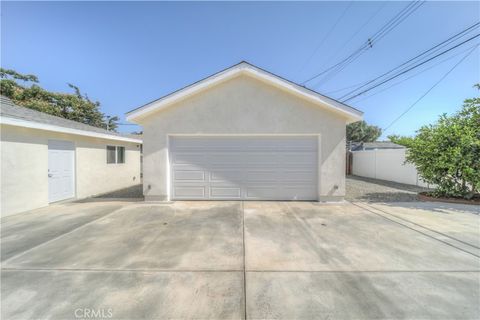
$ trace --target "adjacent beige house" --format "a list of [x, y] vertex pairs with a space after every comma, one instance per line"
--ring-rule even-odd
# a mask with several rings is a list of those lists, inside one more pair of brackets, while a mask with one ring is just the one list
[[1, 161], [1, 215], [5, 216], [45, 206], [50, 203], [70, 199], [80, 199], [135, 185], [140, 183], [140, 151], [142, 142], [139, 138], [121, 135], [112, 132], [14, 105], [9, 99], [1, 96], [0, 117], [1, 141], [0, 145]]
[[143, 126], [143, 153], [144, 194], [147, 200], [306, 200], [333, 201], [342, 199], [345, 194], [345, 125], [362, 119], [362, 112], [247, 63], [242, 62], [234, 66], [127, 113], [127, 119]]

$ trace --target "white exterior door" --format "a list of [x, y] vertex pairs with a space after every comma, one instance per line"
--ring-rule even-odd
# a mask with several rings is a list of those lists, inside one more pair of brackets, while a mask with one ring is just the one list
[[48, 176], [49, 198], [49, 202], [54, 202], [75, 197], [75, 150], [74, 143], [69, 141], [53, 140], [49, 140], [48, 145]]
[[318, 200], [318, 136], [175, 136], [170, 138], [169, 143], [170, 178], [170, 197], [175, 200]]

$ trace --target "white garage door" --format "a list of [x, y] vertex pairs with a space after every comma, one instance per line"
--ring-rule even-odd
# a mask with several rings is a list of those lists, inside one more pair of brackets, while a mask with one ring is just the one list
[[48, 188], [49, 202], [53, 202], [75, 197], [74, 181], [75, 177], [74, 162], [74, 154], [75, 150], [73, 142], [57, 140], [48, 140]]
[[317, 200], [318, 141], [316, 136], [182, 136], [170, 137], [169, 145], [171, 198], [175, 200], [183, 199], [220, 200], [236, 199], [255, 200]]

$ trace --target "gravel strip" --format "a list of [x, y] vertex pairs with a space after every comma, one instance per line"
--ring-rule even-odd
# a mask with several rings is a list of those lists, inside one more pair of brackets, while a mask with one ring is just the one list
[[382, 202], [405, 202], [418, 201], [417, 196], [418, 192], [428, 191], [431, 189], [416, 186], [403, 184], [389, 181], [379, 180], [369, 178], [354, 176], [347, 176], [346, 181], [346, 195], [345, 199], [351, 201]]

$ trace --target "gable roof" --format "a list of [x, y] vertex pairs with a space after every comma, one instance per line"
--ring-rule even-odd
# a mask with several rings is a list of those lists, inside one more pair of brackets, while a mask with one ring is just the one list
[[348, 123], [362, 120], [363, 112], [356, 109], [334, 99], [321, 94], [315, 91], [290, 81], [244, 61], [212, 75], [146, 104], [127, 113], [127, 120], [134, 122], [138, 119], [144, 117], [153, 112], [160, 110], [173, 104], [240, 75], [247, 75], [272, 85], [285, 91], [302, 98], [333, 112], [337, 113], [346, 117]]
[[67, 119], [51, 115], [25, 107], [15, 105], [10, 99], [4, 96], [0, 96], [0, 124], [10, 125], [36, 129], [86, 136], [137, 143], [142, 143], [142, 140], [137, 137], [121, 134]]

